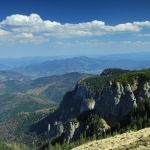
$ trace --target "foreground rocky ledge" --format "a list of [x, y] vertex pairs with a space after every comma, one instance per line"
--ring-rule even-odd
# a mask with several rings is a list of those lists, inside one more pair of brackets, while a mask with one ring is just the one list
[[146, 128], [141, 130], [140, 130], [136, 132], [130, 131], [130, 132], [119, 135], [101, 140], [98, 140], [91, 142], [85, 144], [80, 146], [73, 149], [71, 150], [127, 150], [131, 149], [142, 150], [149, 150], [150, 148], [150, 128]]

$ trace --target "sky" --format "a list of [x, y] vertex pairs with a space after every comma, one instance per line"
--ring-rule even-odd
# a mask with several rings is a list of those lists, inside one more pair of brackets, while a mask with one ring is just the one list
[[136, 52], [150, 52], [150, 0], [0, 0], [0, 58], [32, 57], [35, 56], [49, 56], [72, 55], [101, 55], [118, 54]]

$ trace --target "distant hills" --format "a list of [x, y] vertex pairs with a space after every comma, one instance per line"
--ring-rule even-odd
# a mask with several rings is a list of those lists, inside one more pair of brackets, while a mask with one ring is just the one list
[[23, 81], [30, 80], [33, 78], [30, 76], [24, 75], [19, 73], [7, 70], [0, 70], [0, 83], [8, 80], [16, 80]]
[[133, 70], [146, 68], [150, 66], [150, 60], [148, 61], [138, 60], [140, 61], [133, 60], [127, 59], [129, 58], [124, 59], [112, 60], [108, 58], [109, 59], [88, 58], [90, 57], [80, 56], [82, 57], [66, 58], [68, 59], [58, 60], [48, 61], [43, 63], [22, 67], [14, 68], [13, 71], [18, 72], [24, 74], [33, 75], [36, 77], [48, 76], [53, 75], [60, 75], [71, 72], [80, 72], [85, 73], [100, 74], [102, 70], [103, 70], [106, 68], [117, 68]]
[[75, 72], [66, 74], [60, 76], [56, 75], [48, 77], [44, 77], [33, 80], [28, 81], [24, 81], [10, 80], [0, 83], [0, 94], [10, 94], [19, 92], [30, 95], [42, 98], [49, 100], [53, 100], [59, 102], [61, 101], [65, 93], [70, 90], [73, 90], [75, 85], [79, 79], [84, 78], [91, 76], [90, 74], [80, 73]]
[[23, 74], [27, 76], [30, 75], [30, 77], [35, 78], [54, 75], [60, 75], [71, 72], [78, 72], [96, 74], [100, 74], [104, 69], [109, 68], [117, 68], [133, 70], [141, 69], [150, 67], [150, 52], [137, 52], [135, 53], [118, 54], [106, 55], [92, 55], [84, 56], [80, 55], [76, 56], [50, 56], [36, 57], [16, 58], [0, 58], [0, 70], [11, 70]]
[[57, 56], [58, 57], [52, 56], [43, 56], [41, 57], [30, 57], [14, 58], [0, 58], [0, 70], [11, 69], [15, 67], [26, 66], [27, 66], [40, 63], [43, 62], [44, 62], [57, 59], [62, 59], [65, 57], [61, 57]]

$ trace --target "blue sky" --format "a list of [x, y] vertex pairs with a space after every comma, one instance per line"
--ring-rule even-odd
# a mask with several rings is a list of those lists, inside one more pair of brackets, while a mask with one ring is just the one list
[[150, 0], [0, 0], [0, 58], [16, 57], [39, 56], [73, 55], [81, 54], [84, 55], [91, 55], [100, 54], [98, 55], [111, 54], [150, 51]]

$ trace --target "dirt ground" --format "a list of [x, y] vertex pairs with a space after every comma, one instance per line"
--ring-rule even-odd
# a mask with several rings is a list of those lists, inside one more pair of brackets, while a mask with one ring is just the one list
[[102, 140], [98, 140], [91, 142], [85, 144], [75, 148], [72, 150], [150, 150], [150, 128], [147, 128], [140, 130], [136, 132], [131, 131], [131, 132], [120, 134], [122, 135], [117, 135], [113, 137], [107, 138]]

